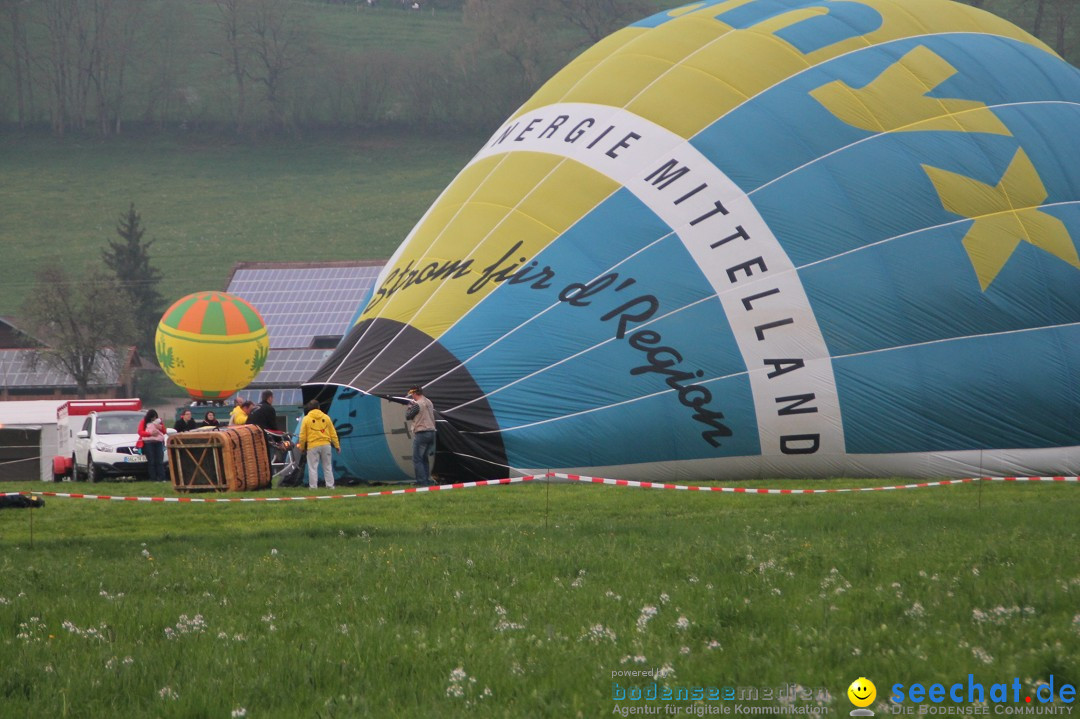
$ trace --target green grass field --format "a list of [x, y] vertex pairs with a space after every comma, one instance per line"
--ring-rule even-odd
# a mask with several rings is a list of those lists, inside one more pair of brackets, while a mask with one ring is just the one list
[[[1080, 494], [1076, 485], [1007, 485], [996, 483], [893, 492], [811, 496], [755, 496], [540, 484], [398, 496], [273, 504], [175, 505], [50, 498], [41, 510], [0, 512], [0, 704], [6, 717], [132, 717], [595, 717], [612, 715], [614, 687], [646, 686], [651, 679], [614, 677], [613, 672], [656, 668], [668, 687], [824, 687], [829, 715], [847, 715], [846, 686], [863, 675], [877, 684], [879, 717], [892, 684], [966, 681], [969, 673], [988, 686], [1018, 679], [1026, 692], [1052, 675], [1056, 686], [1080, 683], [1080, 559], [1075, 551]], [[111, 495], [162, 491], [145, 483], [59, 486]], [[668, 702], [686, 716], [724, 702]], [[813, 487], [867, 486], [868, 482], [830, 479]], [[43, 489], [36, 484], [3, 486], [5, 490]], [[753, 486], [807, 486], [797, 483], [769, 482]]]
[[117, 218], [134, 201], [146, 231], [145, 239], [153, 239], [152, 260], [164, 275], [160, 290], [168, 301], [197, 290], [220, 289], [236, 261], [350, 260], [388, 258], [431, 203], [483, 142], [483, 138], [432, 138], [421, 136], [388, 136], [352, 141], [340, 139], [254, 146], [166, 139], [129, 140], [107, 143], [10, 137], [0, 138], [0, 245], [6, 250], [0, 268], [0, 315], [13, 315], [33, 288], [36, 269], [45, 263], [61, 263], [79, 277], [98, 259], [108, 240], [114, 238]]

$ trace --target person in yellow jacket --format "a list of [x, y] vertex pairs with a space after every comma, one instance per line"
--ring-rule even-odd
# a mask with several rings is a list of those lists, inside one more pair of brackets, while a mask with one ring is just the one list
[[306, 413], [301, 425], [298, 443], [299, 450], [307, 452], [308, 483], [310, 488], [315, 489], [318, 485], [318, 466], [322, 465], [324, 484], [330, 489], [334, 488], [334, 477], [332, 469], [332, 459], [331, 446], [340, 452], [339, 439], [332, 421], [319, 407], [317, 400], [311, 400], [305, 406]]

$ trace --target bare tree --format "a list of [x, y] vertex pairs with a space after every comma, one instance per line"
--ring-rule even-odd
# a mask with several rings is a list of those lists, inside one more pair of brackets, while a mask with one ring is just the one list
[[26, 27], [27, 23], [22, 10], [23, 3], [19, 0], [0, 0], [0, 10], [7, 21], [10, 40], [10, 57], [4, 57], [2, 61], [10, 67], [16, 99], [17, 124], [20, 128], [24, 128], [33, 107], [33, 84], [31, 74], [31, 59]]
[[551, 11], [562, 18], [573, 27], [577, 27], [584, 32], [586, 44], [594, 44], [613, 32], [648, 15], [656, 6], [646, 0], [543, 0], [550, 5]]
[[218, 23], [222, 33], [224, 44], [221, 50], [213, 52], [224, 60], [226, 68], [235, 86], [236, 98], [234, 117], [236, 132], [241, 135], [246, 129], [247, 99], [247, 84], [249, 59], [245, 45], [246, 41], [243, 16], [244, 0], [213, 0], [219, 14]]
[[1067, 32], [1076, 9], [1076, 0], [1051, 0], [1050, 17], [1056, 24], [1055, 29], [1054, 48], [1061, 56], [1065, 57], [1068, 49], [1066, 38]]
[[138, 41], [144, 30], [144, 3], [137, 0], [91, 0], [93, 15], [93, 39], [90, 49], [90, 62], [86, 70], [93, 85], [96, 103], [96, 119], [101, 136], [120, 133], [123, 106], [127, 88], [126, 83], [127, 71], [135, 56]]
[[502, 0], [496, 3], [485, 0], [466, 0], [464, 7], [464, 21], [474, 29], [479, 46], [495, 53], [511, 62], [520, 78], [519, 96], [521, 100], [538, 87], [545, 74], [545, 68], [551, 64], [556, 44], [551, 15], [547, 11], [543, 3], [532, 0]]
[[124, 360], [133, 335], [129, 298], [104, 269], [92, 270], [87, 277], [76, 278], [59, 264], [46, 267], [39, 271], [35, 288], [21, 308], [20, 318], [23, 324], [38, 333], [48, 346], [36, 350], [37, 360], [68, 374], [76, 381], [79, 398], [85, 397], [91, 385], [102, 383], [110, 371], [117, 372]]
[[249, 24], [250, 52], [255, 61], [250, 66], [252, 79], [264, 86], [268, 107], [276, 124], [284, 129], [287, 124], [283, 93], [284, 80], [288, 72], [297, 67], [305, 54], [304, 33], [292, 11], [293, 5], [289, 0], [252, 0], [251, 17]]

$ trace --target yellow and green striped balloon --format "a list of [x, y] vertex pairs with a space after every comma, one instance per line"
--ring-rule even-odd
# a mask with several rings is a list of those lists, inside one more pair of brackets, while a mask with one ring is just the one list
[[269, 348], [268, 334], [264, 321], [256, 309], [242, 298], [222, 292], [210, 291], [191, 294], [179, 299], [164, 313], [156, 331], [155, 345], [158, 362], [169, 378], [197, 400], [223, 400], [252, 382], [265, 363]]

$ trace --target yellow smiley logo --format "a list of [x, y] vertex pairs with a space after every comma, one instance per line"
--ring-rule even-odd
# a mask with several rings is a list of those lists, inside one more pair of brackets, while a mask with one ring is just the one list
[[848, 689], [848, 698], [854, 706], [862, 708], [869, 706], [876, 699], [876, 687], [871, 681], [864, 677], [860, 677], [851, 684]]

